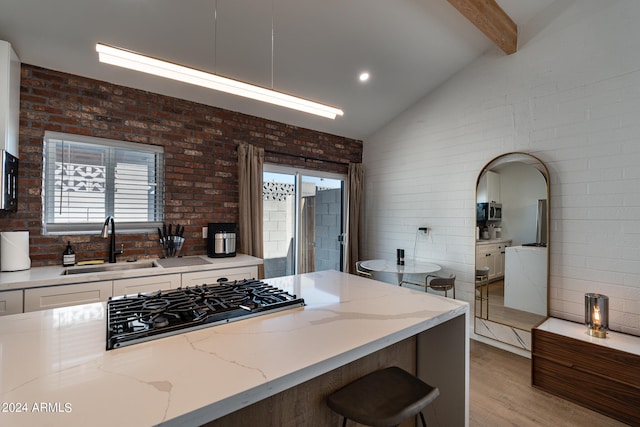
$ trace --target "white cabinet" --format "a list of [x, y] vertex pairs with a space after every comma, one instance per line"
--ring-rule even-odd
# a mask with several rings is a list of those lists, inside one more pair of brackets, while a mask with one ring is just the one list
[[258, 274], [258, 268], [256, 265], [250, 266], [234, 268], [214, 270], [209, 270], [196, 272], [184, 273], [182, 275], [182, 287], [206, 284], [213, 284], [222, 279], [229, 280], [237, 280], [257, 278]]
[[20, 62], [17, 56], [8, 42], [0, 40], [0, 149], [4, 149], [18, 158], [19, 109], [20, 83]]
[[503, 277], [505, 272], [505, 254], [506, 248], [510, 246], [510, 242], [504, 242], [506, 243], [501, 243], [497, 245], [497, 251], [495, 263], [496, 273], [496, 277]]
[[476, 268], [489, 267], [489, 280], [498, 279], [504, 277], [505, 265], [505, 248], [510, 246], [511, 241], [506, 242], [478, 244], [476, 248]]
[[500, 176], [497, 172], [487, 171], [480, 179], [478, 184], [477, 191], [477, 202], [480, 203], [496, 202], [500, 203]]
[[[236, 280], [258, 278], [258, 264], [246, 266], [204, 270], [184, 273], [170, 273], [170, 269], [164, 274], [99, 281], [37, 287], [6, 291], [0, 291], [0, 315], [34, 311], [83, 304], [107, 301], [110, 296], [155, 292], [159, 290], [177, 289], [181, 286], [191, 286], [214, 283], [221, 279], [232, 281]], [[82, 280], [79, 276], [73, 279]]]
[[0, 316], [5, 315], [14, 314], [23, 312], [23, 290], [12, 290], [10, 291], [6, 291], [0, 292]]
[[505, 254], [500, 252], [496, 252], [495, 261], [495, 271], [494, 278], [504, 277], [505, 259]]
[[132, 278], [128, 279], [114, 280], [113, 285], [113, 296], [120, 295], [154, 292], [159, 290], [174, 289], [180, 287], [181, 283], [181, 279], [180, 274], [171, 274], [167, 275], [158, 275], [143, 277]]
[[113, 281], [107, 281], [92, 282], [76, 284], [24, 289], [24, 311], [28, 312], [74, 305], [85, 304], [106, 301], [112, 294], [112, 287]]
[[495, 278], [496, 264], [496, 260], [495, 245], [489, 244], [484, 244], [480, 245], [477, 245], [476, 254], [476, 269], [488, 267], [489, 269], [489, 280]]

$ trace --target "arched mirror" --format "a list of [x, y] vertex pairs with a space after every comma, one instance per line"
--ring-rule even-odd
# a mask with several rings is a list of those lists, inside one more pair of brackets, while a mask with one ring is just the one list
[[529, 154], [513, 152], [502, 155], [489, 162], [478, 175], [476, 197], [476, 267], [474, 321], [476, 334], [531, 351], [531, 329], [548, 316], [549, 286], [549, 172], [541, 160]]

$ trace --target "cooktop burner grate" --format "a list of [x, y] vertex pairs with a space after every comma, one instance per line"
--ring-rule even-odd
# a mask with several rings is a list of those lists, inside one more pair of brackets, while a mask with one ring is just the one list
[[107, 304], [107, 350], [210, 326], [295, 307], [304, 306], [304, 300], [256, 279], [238, 281], [203, 285], [156, 292], [152, 293], [111, 297]]

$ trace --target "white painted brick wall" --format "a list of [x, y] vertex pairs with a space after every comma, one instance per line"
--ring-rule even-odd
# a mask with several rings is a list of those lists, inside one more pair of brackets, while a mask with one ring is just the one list
[[[436, 262], [457, 273], [458, 297], [472, 301], [475, 236], [475, 184], [480, 171], [491, 159], [506, 152], [523, 151], [539, 157], [547, 164], [551, 175], [551, 315], [577, 321], [584, 320], [584, 292], [600, 292], [610, 296], [610, 328], [640, 336], [640, 25], [640, 2], [585, 0], [554, 4], [550, 12], [521, 27], [520, 51], [508, 57], [493, 49], [371, 137], [364, 143], [366, 210], [365, 257], [395, 257], [395, 248], [404, 248], [407, 256]], [[430, 236], [416, 235], [420, 225], [432, 228]]]
[[263, 218], [264, 256], [267, 259], [285, 257], [289, 249], [291, 240], [293, 236], [293, 196], [288, 196], [285, 200], [281, 201], [269, 200], [264, 201]]

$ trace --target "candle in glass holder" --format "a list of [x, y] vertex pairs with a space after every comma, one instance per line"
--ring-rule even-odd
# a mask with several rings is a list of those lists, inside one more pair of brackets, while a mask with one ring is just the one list
[[585, 296], [585, 323], [588, 328], [588, 334], [595, 337], [602, 338], [606, 338], [606, 334], [608, 329], [608, 296], [596, 293], [587, 293]]

